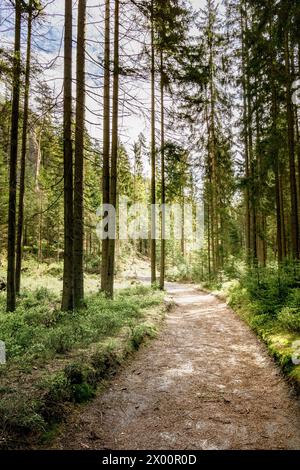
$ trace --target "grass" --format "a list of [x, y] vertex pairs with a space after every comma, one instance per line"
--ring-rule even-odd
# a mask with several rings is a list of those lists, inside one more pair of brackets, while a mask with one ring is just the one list
[[[36, 271], [32, 279], [28, 276], [29, 289], [24, 287], [15, 312], [7, 314], [5, 310], [5, 293], [0, 293], [0, 338], [6, 344], [7, 364], [0, 366], [1, 387], [0, 393], [0, 447], [5, 448], [27, 447], [28, 443], [45, 439], [53, 434], [53, 430], [75, 403], [82, 403], [90, 399], [95, 395], [98, 384], [115, 372], [116, 368], [147, 338], [155, 337], [157, 326], [162, 316], [162, 306], [163, 294], [159, 291], [140, 285], [118, 290], [113, 301], [96, 292], [86, 296], [86, 308], [73, 312], [61, 312], [59, 289], [34, 288]], [[41, 285], [44, 276], [54, 279], [57, 274], [56, 266], [39, 266], [43, 273], [40, 278]]]
[[29, 365], [46, 361], [54, 358], [56, 354], [64, 354], [75, 348], [86, 347], [90, 344], [108, 336], [112, 336], [125, 326], [129, 327], [141, 318], [143, 309], [157, 305], [161, 300], [161, 295], [157, 292], [142, 286], [120, 291], [112, 302], [100, 294], [94, 294], [87, 297], [86, 308], [82, 310], [73, 312], [61, 312], [60, 307], [60, 298], [55, 294], [44, 288], [39, 288], [35, 292], [23, 291], [15, 312], [10, 314], [5, 313], [5, 296], [3, 292], [0, 297], [0, 322], [1, 340], [6, 343], [7, 358], [9, 362], [14, 361]]
[[[29, 291], [35, 291], [41, 288], [45, 288], [51, 292], [58, 294], [60, 294], [62, 290], [63, 264], [62, 261], [55, 261], [51, 260], [38, 263], [33, 257], [26, 257], [22, 264], [22, 289]], [[96, 293], [100, 288], [99, 274], [91, 272], [85, 272], [86, 288], [86, 294]], [[2, 265], [0, 260], [0, 279], [6, 280], [5, 260], [2, 261]]]
[[278, 271], [271, 267], [260, 271], [259, 280], [256, 273], [248, 274], [237, 280], [225, 283], [219, 291], [226, 299], [229, 304], [240, 317], [245, 320], [252, 329], [265, 343], [271, 356], [275, 359], [291, 382], [295, 385], [296, 389], [300, 392], [300, 367], [297, 360], [300, 356], [300, 289], [295, 286], [295, 279], [286, 272], [278, 274]]

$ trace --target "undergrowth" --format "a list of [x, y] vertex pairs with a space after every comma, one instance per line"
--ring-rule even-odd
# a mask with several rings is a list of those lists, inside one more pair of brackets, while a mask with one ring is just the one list
[[[0, 447], [7, 448], [26, 447], [28, 441], [44, 439], [52, 434], [54, 428], [63, 418], [73, 403], [82, 403], [94, 397], [98, 383], [112, 374], [131, 352], [137, 349], [144, 339], [153, 337], [156, 332], [155, 325], [147, 320], [145, 313], [161, 304], [163, 296], [162, 292], [140, 285], [118, 291], [114, 300], [109, 300], [100, 294], [88, 296], [86, 300], [86, 308], [73, 312], [61, 312], [58, 295], [44, 288], [33, 291], [24, 291], [19, 299], [16, 311], [9, 314], [5, 312], [5, 295], [0, 293], [0, 338], [6, 344], [7, 364], [0, 366], [0, 375], [3, 380], [0, 390]], [[53, 373], [43, 372], [44, 364], [54, 364]], [[26, 377], [26, 386], [23, 391], [19, 373]], [[12, 371], [17, 373], [14, 380], [10, 376]]]
[[75, 348], [84, 347], [103, 338], [117, 334], [120, 329], [141, 318], [143, 309], [158, 305], [161, 301], [161, 294], [141, 285], [128, 289], [124, 289], [117, 294], [113, 302], [100, 294], [89, 296], [86, 301], [86, 308], [73, 312], [61, 312], [60, 307], [60, 300], [54, 293], [42, 287], [34, 292], [25, 291], [20, 298], [15, 312], [7, 314], [5, 310], [5, 294], [0, 294], [0, 339], [5, 342], [8, 362], [14, 361], [29, 365], [52, 359], [58, 354], [62, 355]]
[[252, 269], [238, 279], [223, 285], [221, 290], [225, 295], [229, 304], [250, 326], [265, 342], [271, 355], [275, 358], [287, 375], [292, 379], [300, 391], [300, 292], [297, 271], [294, 266], [285, 266], [280, 268], [269, 266], [270, 267]]

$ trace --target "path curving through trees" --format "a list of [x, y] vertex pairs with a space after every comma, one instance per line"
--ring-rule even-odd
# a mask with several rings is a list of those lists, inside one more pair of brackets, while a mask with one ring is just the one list
[[164, 326], [158, 337], [137, 353], [133, 361], [113, 379], [106, 391], [67, 420], [64, 431], [55, 442], [55, 448], [64, 449], [228, 449], [300, 449], [300, 408], [297, 400], [272, 359], [268, 356], [265, 348], [249, 329], [224, 302], [212, 295], [198, 291], [194, 286], [167, 282], [167, 291], [177, 305], [167, 314]]

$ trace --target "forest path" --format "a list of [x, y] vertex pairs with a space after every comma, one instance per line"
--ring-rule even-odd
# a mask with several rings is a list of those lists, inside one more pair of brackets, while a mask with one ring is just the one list
[[164, 326], [157, 339], [139, 350], [130, 365], [121, 370], [111, 382], [107, 390], [68, 419], [62, 433], [56, 440], [53, 448], [64, 449], [271, 449], [300, 449], [300, 407], [277, 367], [268, 355], [264, 347], [249, 329], [230, 309], [224, 302], [210, 294], [200, 292], [193, 286], [168, 282], [167, 289], [176, 305], [167, 315]]

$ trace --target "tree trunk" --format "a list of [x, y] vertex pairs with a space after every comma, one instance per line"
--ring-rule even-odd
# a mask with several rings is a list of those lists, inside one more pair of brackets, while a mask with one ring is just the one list
[[26, 59], [25, 80], [24, 105], [23, 118], [22, 141], [21, 158], [20, 181], [18, 211], [17, 238], [16, 249], [16, 294], [20, 293], [21, 270], [22, 258], [22, 244], [23, 234], [24, 212], [25, 179], [26, 163], [28, 116], [29, 95], [30, 79], [31, 53], [31, 41], [32, 19], [32, 1], [30, 0], [29, 5], [28, 20], [27, 43]]
[[155, 130], [155, 56], [154, 33], [154, 1], [152, 0], [151, 3], [151, 238], [150, 242], [151, 252], [151, 284], [154, 284], [156, 281], [156, 213], [155, 209], [156, 199], [156, 153]]
[[77, 65], [76, 88], [76, 116], [75, 139], [75, 158], [74, 181], [74, 304], [75, 308], [80, 308], [84, 300], [83, 250], [84, 238], [84, 218], [83, 195], [84, 163], [84, 129], [85, 107], [85, 33], [86, 11], [86, 0], [79, 0], [78, 5], [77, 45]]
[[39, 213], [38, 232], [38, 262], [41, 263], [42, 261], [43, 255], [42, 244], [42, 240], [43, 234], [42, 236], [43, 226], [43, 195], [42, 191], [39, 191]]
[[211, 276], [211, 242], [210, 223], [210, 212], [209, 203], [207, 203], [206, 208], [207, 206], [207, 211], [206, 209], [207, 215], [207, 239], [208, 265], [208, 273], [209, 279]]
[[289, 36], [288, 29], [286, 29], [284, 35], [285, 70], [286, 76], [286, 106], [288, 130], [288, 144], [289, 160], [290, 182], [291, 213], [291, 227], [292, 249], [292, 253], [293, 259], [299, 259], [299, 233], [298, 218], [297, 195], [295, 165], [295, 151], [294, 128], [294, 120], [292, 102], [291, 80], [290, 65], [290, 57]]
[[209, 153], [211, 173], [211, 206], [210, 210], [211, 218], [211, 237], [212, 259], [212, 267], [213, 275], [217, 274], [219, 267], [219, 234], [218, 199], [217, 176], [217, 167], [216, 144], [215, 117], [215, 105], [214, 62], [214, 51], [212, 39], [214, 33], [213, 33], [211, 21], [211, 16], [210, 14], [208, 47], [209, 49], [209, 62], [208, 66], [209, 70], [209, 107], [210, 115], [208, 120], [209, 124], [209, 130], [208, 134], [209, 142], [208, 149], [209, 147]]
[[73, 261], [73, 232], [74, 228], [73, 223], [73, 156], [71, 128], [72, 116], [72, 0], [65, 0], [65, 25], [64, 48], [64, 120], [63, 124], [64, 140], [64, 232], [64, 264], [63, 283], [62, 306], [62, 310], [67, 311], [73, 309], [74, 299]]
[[212, 164], [210, 156], [210, 144], [209, 146], [210, 138], [210, 129], [208, 111], [208, 100], [207, 91], [206, 89], [205, 104], [204, 108], [205, 112], [205, 117], [208, 139], [208, 148], [207, 169], [207, 173], [208, 185], [206, 189], [207, 195], [207, 233], [208, 265], [208, 269], [209, 279], [212, 276], [214, 268], [213, 262], [214, 256], [214, 249], [212, 239], [212, 231], [213, 227], [212, 216], [212, 173], [211, 168]]
[[184, 196], [184, 189], [182, 185], [181, 190], [181, 233], [180, 248], [183, 259], [185, 258], [185, 220], [184, 205], [185, 201]]
[[[250, 225], [249, 234], [250, 238], [249, 242], [250, 250], [250, 263], [257, 263], [257, 241], [256, 218], [256, 197], [254, 189], [254, 182], [255, 174], [254, 170], [253, 139], [252, 120], [253, 108], [251, 103], [250, 88], [250, 77], [248, 72], [248, 68], [250, 59], [248, 49], [246, 49], [245, 54], [246, 89], [246, 115], [247, 137], [248, 152], [247, 150], [248, 160], [248, 179], [247, 183], [249, 188], [249, 208], [250, 214], [249, 219]], [[248, 28], [247, 16], [246, 14], [245, 23], [245, 29], [247, 32]]]
[[15, 5], [15, 33], [14, 46], [13, 69], [13, 86], [12, 99], [11, 122], [10, 160], [9, 165], [9, 192], [8, 215], [8, 234], [7, 257], [7, 312], [15, 311], [16, 301], [15, 268], [15, 252], [16, 230], [16, 200], [17, 178], [18, 143], [19, 108], [20, 88], [20, 46], [21, 24], [21, 7], [20, 0], [16, 0]]
[[[117, 198], [117, 174], [118, 152], [118, 125], [119, 103], [119, 0], [115, 0], [114, 35], [114, 58], [113, 81], [113, 99], [112, 122], [112, 141], [110, 187], [110, 202], [116, 210]], [[108, 293], [109, 297], [113, 298], [114, 286], [115, 255], [115, 250], [116, 242], [115, 238], [109, 239], [108, 274]], [[116, 236], [116, 220], [114, 217], [113, 224], [113, 232]]]
[[[280, 189], [280, 170], [278, 150], [277, 145], [273, 145], [273, 160], [274, 164], [275, 184], [276, 215], [277, 227], [277, 239], [278, 261], [280, 264], [283, 260], [284, 256], [283, 250], [282, 229], [282, 212], [283, 208], [281, 204]], [[271, 71], [270, 75], [271, 79], [272, 103], [271, 107], [272, 123], [272, 130], [273, 138], [277, 136], [277, 117], [278, 113], [277, 96], [277, 91], [275, 85], [274, 72], [273, 61], [273, 57], [271, 57]]]
[[249, 180], [249, 163], [248, 140], [247, 111], [247, 95], [246, 78], [245, 55], [245, 46], [243, 12], [241, 12], [241, 18], [242, 40], [242, 76], [243, 98], [243, 126], [244, 140], [245, 162], [245, 177], [246, 181], [245, 196], [245, 231], [246, 253], [246, 259], [248, 265], [251, 259], [250, 236], [250, 203]]
[[[102, 183], [102, 204], [109, 204], [110, 200], [110, 155], [109, 157], [110, 149], [110, 0], [105, 0], [105, 21], [104, 54], [104, 87], [103, 132], [103, 160]], [[108, 292], [108, 265], [109, 243], [109, 238], [102, 239], [101, 275], [101, 290], [106, 293]], [[103, 216], [107, 216], [106, 212]]]
[[[299, 121], [299, 112], [298, 114], [299, 105], [298, 105], [293, 108], [295, 108], [296, 126], [297, 147], [297, 153], [298, 173], [298, 212], [300, 209], [300, 142]], [[298, 43], [298, 77], [300, 77], [300, 40]], [[300, 250], [300, 240], [299, 242], [299, 252]], [[300, 213], [299, 216], [300, 218]]]
[[257, 181], [255, 189], [255, 193], [258, 200], [256, 207], [256, 246], [257, 260], [260, 265], [264, 267], [266, 259], [265, 244], [265, 228], [266, 220], [264, 212], [264, 208], [262, 204], [262, 200], [264, 192], [263, 187], [264, 187], [263, 174], [262, 157], [260, 145], [261, 143], [261, 124], [259, 103], [258, 98], [257, 81], [255, 78], [255, 110], [256, 132], [256, 150], [257, 172]]
[[284, 208], [283, 187], [282, 176], [279, 172], [279, 194], [280, 200], [281, 214], [280, 212], [281, 220], [281, 233], [282, 245], [283, 259], [287, 257], [288, 249], [287, 245], [286, 228], [284, 227], [288, 226], [285, 215]]
[[160, 54], [161, 78], [160, 82], [161, 100], [161, 249], [160, 272], [160, 289], [164, 290], [165, 270], [165, 201], [165, 148], [164, 150], [165, 142], [164, 115], [164, 64], [163, 51], [161, 51]]

